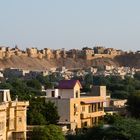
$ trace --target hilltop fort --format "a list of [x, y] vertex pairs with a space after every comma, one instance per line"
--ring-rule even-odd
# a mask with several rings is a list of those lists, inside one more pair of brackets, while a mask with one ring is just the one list
[[61, 66], [65, 66], [69, 68], [78, 67], [86, 67], [94, 65], [100, 65], [104, 64], [111, 65], [117, 65], [135, 67], [139, 68], [140, 66], [140, 55], [139, 51], [135, 52], [126, 52], [112, 48], [106, 48], [102, 46], [97, 46], [92, 48], [86, 47], [85, 47], [81, 49], [73, 49], [69, 50], [61, 49], [54, 50], [47, 48], [40, 50], [36, 48], [28, 48], [24, 51], [20, 49], [16, 46], [13, 48], [2, 46], [0, 48], [0, 67], [3, 68], [11, 67], [33, 69], [43, 69]]
[[103, 57], [107, 57], [112, 58], [118, 55], [120, 55], [124, 53], [123, 51], [114, 49], [112, 48], [106, 48], [101, 46], [97, 46], [92, 49], [87, 47], [85, 47], [81, 50], [76, 49], [72, 49], [67, 51], [64, 49], [52, 50], [48, 48], [45, 48], [41, 50], [39, 50], [36, 48], [27, 48], [26, 51], [20, 50], [16, 45], [15, 48], [5, 47], [0, 47], [0, 59], [9, 58], [12, 56], [26, 56], [34, 58], [40, 58], [38, 59], [47, 58], [48, 60], [52, 59], [67, 58], [82, 58], [87, 60], [91, 60], [95, 58]]

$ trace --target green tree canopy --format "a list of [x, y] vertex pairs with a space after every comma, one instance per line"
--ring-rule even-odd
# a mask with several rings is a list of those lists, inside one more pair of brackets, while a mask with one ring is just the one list
[[57, 107], [53, 104], [55, 103], [48, 101], [50, 102], [45, 103], [45, 109], [44, 113], [43, 113], [45, 117], [48, 124], [57, 124], [59, 120], [60, 117], [59, 116], [57, 111]]
[[31, 137], [31, 140], [65, 140], [65, 139], [61, 130], [58, 126], [50, 124], [51, 125], [41, 126], [33, 129], [33, 133]]
[[131, 116], [139, 119], [140, 117], [140, 91], [138, 92], [137, 92], [133, 94], [132, 94], [128, 97], [127, 104], [127, 110], [130, 112]]
[[134, 76], [134, 77], [140, 81], [140, 72], [136, 72]]
[[128, 118], [124, 118], [117, 116], [110, 116], [110, 119], [108, 115], [108, 120], [110, 123], [111, 124], [104, 126], [106, 125], [100, 126], [99, 126], [88, 129], [88, 131], [84, 133], [81, 133], [75, 136], [73, 135], [67, 136], [67, 140], [139, 140], [140, 138], [140, 121], [138, 120]]
[[41, 85], [39, 81], [35, 79], [30, 79], [32, 80], [27, 80], [26, 84], [28, 85], [26, 86], [33, 88], [37, 90], [41, 90]]
[[30, 104], [29, 109], [27, 113], [28, 113], [27, 118], [28, 124], [32, 125], [53, 124], [57, 124], [57, 123], [59, 120], [59, 116], [57, 111], [57, 107], [53, 104], [55, 103], [49, 102], [45, 102], [45, 99], [43, 98], [33, 98], [30, 100]]

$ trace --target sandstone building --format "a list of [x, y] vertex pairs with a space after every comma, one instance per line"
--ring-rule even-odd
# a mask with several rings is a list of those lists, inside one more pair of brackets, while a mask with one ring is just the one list
[[27, 107], [29, 104], [29, 102], [19, 101], [11, 101], [10, 92], [9, 90], [0, 90], [0, 140], [26, 140], [26, 115]]
[[80, 90], [82, 87], [79, 81], [77, 80], [61, 80], [59, 84], [57, 89], [49, 89], [46, 91], [47, 97], [46, 96], [46, 101], [50, 101], [54, 102], [58, 109], [58, 112], [60, 116], [59, 125], [65, 126], [66, 127], [70, 130], [74, 131], [76, 128], [91, 127], [99, 123], [97, 122], [105, 115], [104, 110], [103, 104], [105, 100], [104, 97], [100, 96], [91, 96], [93, 95], [83, 96], [81, 95]]

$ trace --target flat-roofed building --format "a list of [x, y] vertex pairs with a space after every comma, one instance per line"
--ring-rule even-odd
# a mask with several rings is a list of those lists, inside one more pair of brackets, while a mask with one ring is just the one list
[[9, 90], [0, 90], [0, 140], [26, 140], [26, 115], [27, 107], [29, 104], [29, 102], [19, 101], [11, 101], [10, 92]]
[[104, 98], [105, 97], [99, 96], [95, 96], [97, 97], [91, 96], [81, 96], [80, 94], [80, 90], [82, 87], [79, 81], [77, 80], [64, 80], [60, 81], [57, 89], [48, 89], [46, 92], [47, 96], [46, 101], [49, 101], [54, 102], [58, 109], [58, 112], [60, 116], [59, 124], [65, 126], [67, 126], [69, 129], [74, 131], [76, 128], [91, 127], [97, 124], [99, 120], [100, 119], [105, 115], [103, 106]]
[[111, 99], [110, 104], [110, 106], [118, 107], [119, 108], [127, 106], [126, 105], [127, 99]]
[[105, 106], [103, 107], [109, 107], [110, 106], [110, 102], [111, 98], [109, 94], [107, 94], [106, 86], [97, 86], [93, 85], [91, 89], [91, 92], [89, 93], [88, 94], [92, 96], [99, 96], [103, 97], [105, 101], [103, 105]]

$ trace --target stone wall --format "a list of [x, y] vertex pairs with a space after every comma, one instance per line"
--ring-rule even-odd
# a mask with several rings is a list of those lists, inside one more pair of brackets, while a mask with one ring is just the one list
[[[82, 50], [74, 49], [66, 51], [64, 49], [52, 50], [48, 48], [45, 48], [41, 50], [39, 50], [36, 48], [27, 48], [26, 51], [25, 51], [18, 49], [18, 47], [13, 48], [5, 47], [0, 47], [0, 59], [6, 59], [11, 57], [15, 55], [18, 56], [28, 56], [28, 57], [41, 59], [45, 58], [49, 60], [52, 59], [68, 58], [79, 59], [77, 58], [82, 58], [87, 60], [91, 60], [95, 58], [107, 57], [112, 58], [117, 55], [121, 55], [122, 51], [113, 49], [114, 48], [109, 48], [105, 49], [100, 47], [95, 49], [86, 49]], [[103, 52], [101, 53], [96, 53], [98, 52]]]

